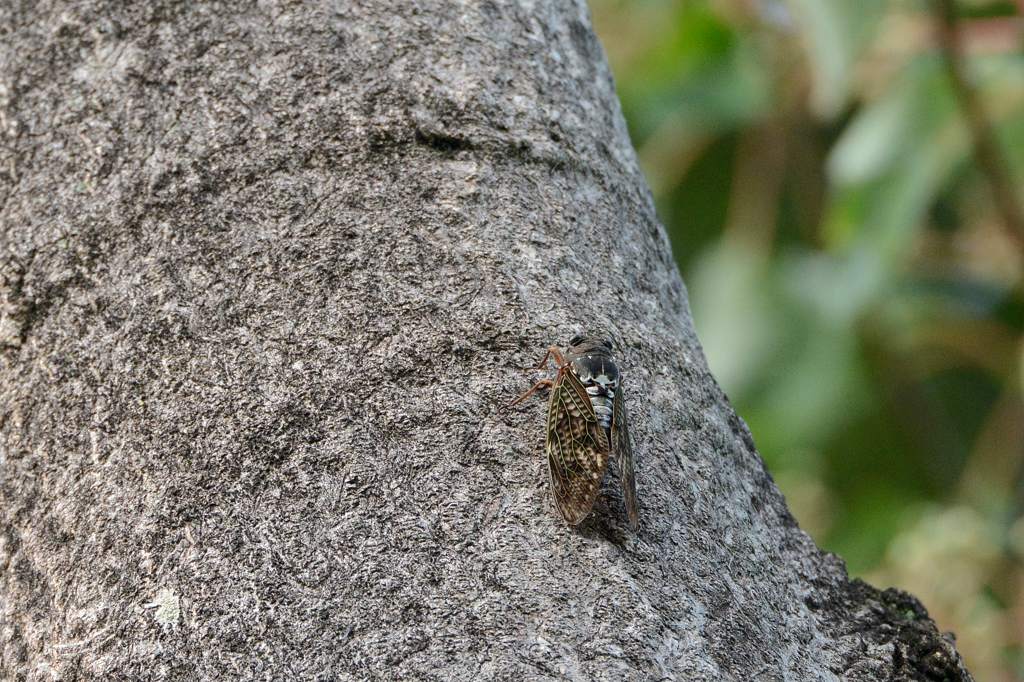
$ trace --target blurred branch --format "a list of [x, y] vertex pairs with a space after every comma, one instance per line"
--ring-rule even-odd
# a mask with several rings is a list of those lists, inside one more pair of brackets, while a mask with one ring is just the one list
[[723, 236], [727, 239], [739, 240], [761, 259], [768, 260], [772, 252], [778, 218], [780, 199], [786, 167], [786, 131], [781, 120], [771, 119], [760, 125], [748, 128], [740, 137]]
[[997, 208], [1005, 225], [1019, 243], [1024, 237], [1024, 212], [1017, 198], [1018, 193], [1012, 176], [999, 147], [993, 128], [987, 116], [980, 98], [969, 81], [961, 36], [957, 24], [955, 0], [933, 0], [937, 10], [939, 25], [939, 43], [955, 95], [963, 112], [973, 140], [974, 155], [979, 166], [991, 186]]

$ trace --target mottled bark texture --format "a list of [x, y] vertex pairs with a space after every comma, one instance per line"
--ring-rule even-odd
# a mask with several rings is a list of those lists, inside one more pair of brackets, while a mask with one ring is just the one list
[[[687, 308], [685, 291], [634, 156], [601, 50], [580, 0], [285, 2], [236, 3], [8, 0], [0, 5], [0, 302], [0, 679], [191, 679], [969, 680], [956, 652], [911, 597], [848, 581], [841, 560], [820, 552], [792, 519], [743, 426], [708, 372]], [[536, 398], [509, 412], [501, 407], [539, 375], [518, 369], [583, 327], [605, 328], [618, 340], [635, 443], [643, 525], [635, 537], [624, 529], [613, 489], [583, 528], [568, 530], [553, 510], [542, 451], [545, 406]]]

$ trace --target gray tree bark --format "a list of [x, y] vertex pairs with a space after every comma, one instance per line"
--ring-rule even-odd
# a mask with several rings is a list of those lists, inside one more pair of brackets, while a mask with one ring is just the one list
[[[709, 373], [688, 312], [685, 291], [634, 156], [603, 56], [581, 0], [219, 3], [7, 0], [0, 8], [0, 673], [3, 679], [216, 679], [969, 680], [958, 654], [911, 596], [849, 580], [840, 559], [819, 551], [791, 517], [742, 424]], [[542, 450], [545, 406], [539, 398], [507, 412], [501, 406], [539, 377], [518, 370], [583, 327], [609, 330], [618, 341], [632, 423], [642, 518], [637, 535], [625, 529], [611, 493], [582, 528], [565, 528], [550, 500]]]

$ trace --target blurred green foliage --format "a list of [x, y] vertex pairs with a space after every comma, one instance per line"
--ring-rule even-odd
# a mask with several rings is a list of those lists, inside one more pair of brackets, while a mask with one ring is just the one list
[[[883, 586], [896, 585], [919, 596], [942, 627], [956, 632], [961, 651], [979, 681], [1024, 678], [1024, 403], [1024, 228], [993, 199], [1001, 181], [992, 164], [1005, 170], [1002, 189], [1018, 202], [1024, 200], [1024, 2], [963, 1], [955, 6], [958, 41], [940, 31], [940, 0], [591, 0], [595, 24], [611, 60], [627, 121], [689, 288], [696, 324], [713, 370], [752, 430], [761, 451], [799, 520], [821, 545], [844, 556], [851, 571]], [[948, 57], [957, 54], [999, 154], [982, 162], [963, 93], [954, 86]]]

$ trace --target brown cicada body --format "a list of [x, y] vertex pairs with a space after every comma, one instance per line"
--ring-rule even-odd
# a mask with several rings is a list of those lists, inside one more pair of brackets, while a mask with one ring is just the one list
[[554, 380], [542, 380], [512, 404], [518, 403], [542, 386], [551, 387], [546, 430], [546, 450], [553, 495], [559, 512], [567, 523], [576, 526], [592, 511], [611, 456], [616, 458], [627, 516], [631, 529], [637, 530], [639, 520], [632, 450], [628, 433], [627, 416], [619, 369], [612, 354], [612, 342], [593, 336], [578, 336], [573, 338], [566, 353], [553, 346], [546, 353], [538, 368], [543, 368], [550, 356], [558, 364], [558, 373]]

